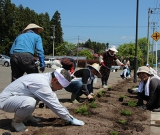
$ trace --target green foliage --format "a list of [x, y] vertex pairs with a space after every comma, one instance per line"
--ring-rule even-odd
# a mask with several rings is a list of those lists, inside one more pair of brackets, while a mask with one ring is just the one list
[[131, 115], [131, 112], [128, 110], [122, 109], [121, 112], [122, 115]]
[[116, 131], [112, 131], [108, 134], [113, 135], [118, 135], [118, 132]]
[[133, 107], [137, 105], [137, 102], [130, 100], [128, 102], [128, 106]]
[[93, 59], [93, 54], [88, 50], [83, 50], [79, 52], [78, 55], [79, 56], [84, 56], [88, 59]]
[[126, 120], [122, 119], [123, 120], [119, 120], [119, 123], [124, 124], [126, 124]]
[[121, 93], [120, 98], [126, 98], [126, 96], [122, 94]]
[[97, 93], [97, 97], [102, 97], [102, 95], [106, 92], [103, 90], [98, 92]]
[[77, 108], [75, 109], [75, 113], [81, 113], [83, 115], [88, 115], [88, 107], [85, 105], [87, 104], [83, 105], [79, 108]]
[[90, 107], [93, 108], [97, 108], [97, 103], [96, 105], [94, 101], [93, 100], [90, 104]]

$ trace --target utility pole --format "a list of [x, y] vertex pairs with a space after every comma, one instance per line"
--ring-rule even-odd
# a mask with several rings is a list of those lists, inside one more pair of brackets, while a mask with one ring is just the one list
[[149, 63], [149, 35], [150, 29], [149, 31], [150, 27], [150, 13], [152, 13], [152, 11], [149, 7], [148, 12], [148, 27], [147, 40], [147, 63]]
[[149, 7], [148, 12], [148, 29], [147, 38], [148, 44], [147, 57], [147, 63], [149, 63], [149, 48], [150, 50], [149, 45], [149, 36], [150, 22], [150, 14], [160, 14], [159, 12], [156, 12], [156, 10], [160, 10], [160, 8], [154, 8], [150, 9]]
[[55, 33], [55, 25], [52, 25], [51, 29], [52, 27], [53, 29], [53, 38], [52, 36], [53, 42], [53, 58], [54, 56], [54, 45]]
[[137, 54], [138, 40], [138, 14], [139, 4], [139, 0], [137, 0], [136, 13], [136, 34], [135, 43], [136, 41], [135, 48], [135, 52], [134, 65], [134, 83], [138, 82], [137, 81], [137, 72], [136, 74], [138, 65]]
[[78, 55], [79, 43], [79, 37], [78, 35], [78, 39], [77, 48], [77, 67], [78, 65]]
[[[152, 63], [153, 65], [154, 52], [154, 39], [152, 39]], [[153, 34], [155, 30], [155, 24], [157, 24], [157, 22], [151, 22], [152, 25], [153, 23]]]

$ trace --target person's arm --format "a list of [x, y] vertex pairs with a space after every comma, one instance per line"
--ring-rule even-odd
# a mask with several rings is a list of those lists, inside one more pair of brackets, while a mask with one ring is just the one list
[[103, 54], [99, 56], [99, 61], [102, 66], [105, 66], [104, 62], [103, 57], [104, 54]]
[[45, 86], [40, 84], [38, 85], [32, 84], [34, 85], [29, 85], [28, 88], [35, 96], [36, 97], [39, 99], [45, 104], [57, 115], [61, 118], [69, 122], [71, 122], [71, 124], [78, 125], [84, 125], [84, 122], [77, 119], [73, 117], [65, 107], [61, 105], [59, 101], [55, 92], [53, 92], [50, 86]]
[[92, 98], [93, 98], [90, 94], [89, 90], [88, 89], [88, 84], [87, 83], [90, 76], [90, 72], [87, 68], [84, 72], [83, 70], [82, 82], [83, 84], [82, 89], [85, 94], [89, 99]]
[[42, 41], [41, 37], [38, 35], [36, 44], [36, 48], [39, 59], [40, 63], [40, 71], [42, 71], [42, 73], [45, 69], [44, 55], [44, 53]]
[[148, 107], [146, 108], [151, 107], [155, 100], [157, 96], [156, 91], [157, 89], [158, 91], [157, 86], [158, 88], [158, 83], [157, 79], [153, 78], [155, 79], [151, 79], [149, 86], [149, 99], [146, 105]]

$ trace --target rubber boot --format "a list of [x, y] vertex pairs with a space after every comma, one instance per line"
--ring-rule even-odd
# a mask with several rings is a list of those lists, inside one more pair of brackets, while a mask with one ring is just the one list
[[27, 121], [31, 122], [35, 122], [36, 123], [41, 121], [41, 119], [40, 118], [36, 118], [31, 115], [27, 117], [26, 117], [24, 121], [25, 122], [29, 122]]
[[22, 117], [23, 118], [15, 116], [14, 116], [13, 120], [12, 121], [11, 125], [17, 132], [21, 132], [28, 131], [27, 127], [23, 124], [23, 120], [26, 118]]
[[77, 94], [73, 93], [71, 95], [71, 102], [74, 103], [79, 103], [76, 98], [77, 98]]

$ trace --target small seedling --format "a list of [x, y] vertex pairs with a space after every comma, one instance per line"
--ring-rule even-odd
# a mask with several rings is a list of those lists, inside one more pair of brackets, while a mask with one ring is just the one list
[[130, 100], [128, 102], [128, 106], [132, 107], [137, 106], [137, 102]]
[[101, 91], [97, 92], [97, 97], [100, 97], [98, 98], [102, 97], [103, 93], [104, 92]]
[[122, 94], [121, 93], [120, 98], [126, 98], [126, 96]]
[[118, 132], [116, 131], [112, 131], [108, 134], [113, 135], [118, 135]]
[[80, 113], [84, 115], [88, 115], [88, 107], [85, 105], [87, 104], [83, 105], [79, 108], [76, 108], [75, 111], [76, 113]]
[[97, 108], [97, 106], [93, 100], [90, 105], [91, 108]]
[[108, 91], [112, 90], [111, 89], [111, 87], [108, 87]]
[[123, 120], [119, 120], [119, 123], [124, 124], [126, 124], [126, 120], [122, 119]]
[[131, 112], [128, 110], [122, 109], [121, 112], [122, 115], [131, 115]]

